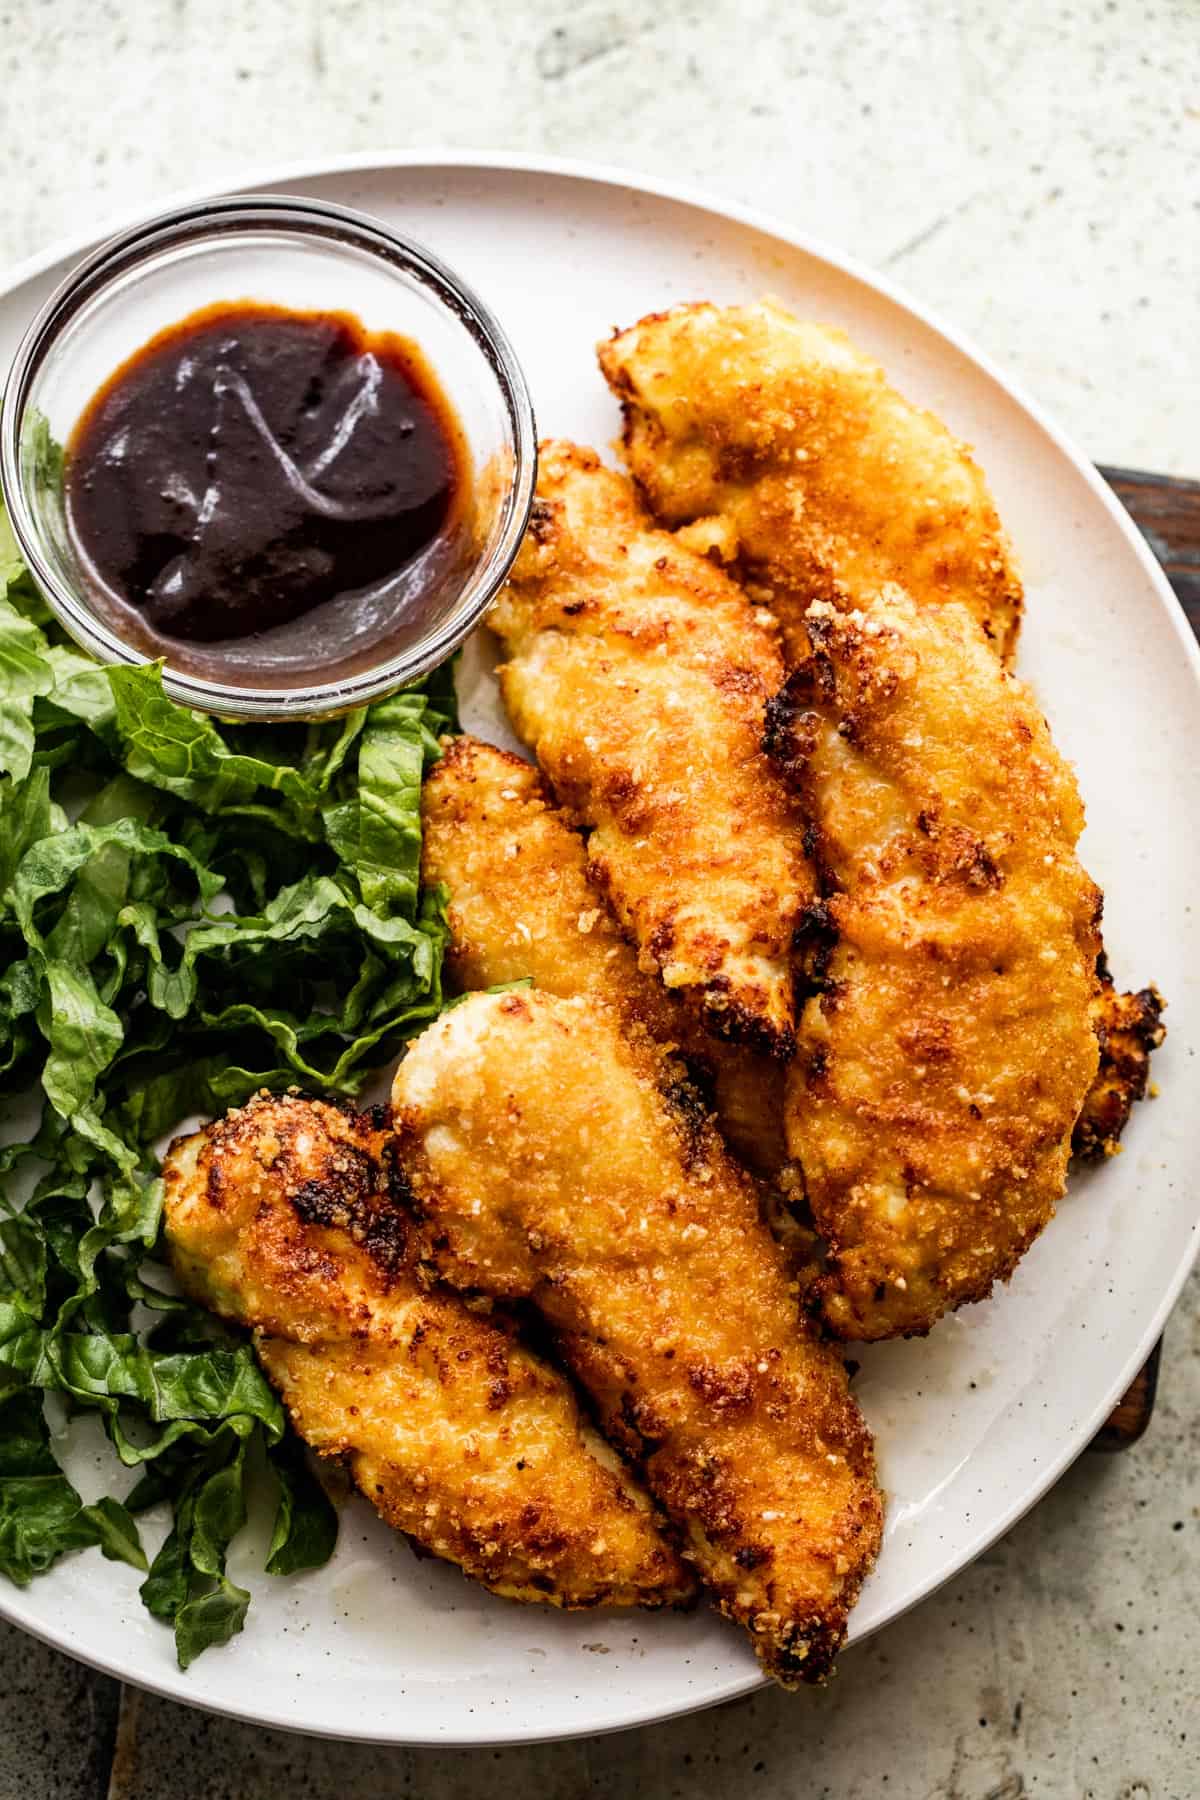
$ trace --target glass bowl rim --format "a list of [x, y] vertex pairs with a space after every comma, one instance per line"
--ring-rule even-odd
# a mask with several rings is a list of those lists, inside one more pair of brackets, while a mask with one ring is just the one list
[[453, 654], [481, 618], [508, 574], [529, 520], [536, 483], [538, 438], [528, 385], [509, 338], [493, 312], [465, 280], [429, 248], [369, 214], [328, 201], [277, 193], [212, 196], [160, 212], [104, 241], [73, 268], [40, 307], [23, 334], [5, 380], [0, 411], [0, 482], [17, 548], [51, 611], [73, 638], [104, 665], [143, 665], [154, 660], [128, 643], [93, 613], [74, 588], [63, 582], [41, 552], [20, 473], [20, 442], [32, 382], [57, 338], [81, 308], [129, 270], [177, 242], [195, 241], [230, 230], [280, 227], [334, 241], [340, 236], [389, 264], [407, 269], [465, 326], [484, 355], [503, 398], [511, 432], [513, 466], [501, 532], [491, 551], [470, 569], [449, 619], [416, 645], [354, 675], [297, 686], [238, 686], [163, 666], [163, 689], [178, 703], [232, 719], [302, 719], [333, 715], [371, 702], [423, 677]]

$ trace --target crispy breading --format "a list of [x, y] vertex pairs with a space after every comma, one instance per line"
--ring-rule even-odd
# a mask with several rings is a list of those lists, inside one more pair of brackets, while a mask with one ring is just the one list
[[1099, 988], [1093, 1004], [1093, 1025], [1099, 1041], [1099, 1070], [1086, 1098], [1073, 1134], [1073, 1152], [1083, 1160], [1100, 1160], [1115, 1155], [1134, 1104], [1146, 1095], [1149, 1078], [1151, 1052], [1162, 1044], [1167, 1031], [1161, 1016], [1166, 1003], [1154, 986], [1131, 993], [1117, 992], [1102, 955], [1099, 967]]
[[818, 855], [828, 893], [824, 912], [835, 941], [813, 959], [822, 989], [805, 1005], [788, 1093], [788, 1143], [802, 1166], [814, 1219], [832, 1254], [817, 1289], [826, 1322], [843, 1337], [874, 1338], [925, 1332], [945, 1310], [984, 1296], [1008, 1275], [1050, 1217], [1064, 1186], [1072, 1129], [1098, 1065], [1092, 1020], [1100, 895], [1074, 855], [1084, 815], [1072, 772], [1056, 751], [1032, 694], [1003, 670], [965, 608], [922, 608], [894, 587], [866, 615], [815, 602], [806, 624], [815, 649], [770, 709], [769, 745], [819, 827]]
[[840, 330], [795, 318], [776, 302], [744, 306], [688, 305], [648, 317], [599, 347], [601, 369], [624, 409], [624, 452], [631, 470], [660, 523], [676, 527], [700, 521], [692, 541], [710, 545], [766, 598], [782, 624], [791, 663], [807, 654], [804, 614], [811, 600], [841, 598], [868, 611], [882, 584], [899, 582], [922, 604], [955, 601], [969, 608], [1006, 660], [1014, 653], [1023, 593], [1009, 545], [981, 471], [968, 451], [934, 415], [913, 405], [890, 385], [883, 370]]
[[426, 885], [442, 884], [448, 889], [451, 936], [446, 962], [453, 982], [461, 990], [488, 988], [530, 977], [537, 987], [564, 997], [589, 996], [614, 1006], [628, 1027], [642, 1026], [665, 1045], [676, 1044], [712, 1100], [725, 1136], [748, 1165], [765, 1176], [778, 1176], [787, 1159], [782, 1122], [784, 1070], [779, 1061], [712, 1037], [661, 981], [643, 971], [603, 900], [589, 882], [583, 841], [554, 806], [538, 770], [516, 756], [466, 735], [443, 742], [443, 756], [426, 777], [422, 795], [422, 879]]
[[786, 1685], [822, 1678], [843, 1638], [848, 1613], [879, 1547], [882, 1511], [870, 1441], [838, 1353], [802, 1319], [783, 1258], [760, 1216], [753, 1184], [729, 1158], [677, 1062], [642, 1033], [623, 1033], [613, 1011], [586, 998], [566, 1000], [532, 990], [472, 997], [443, 1016], [411, 1046], [396, 1075], [393, 1094], [400, 1151], [437, 1266], [453, 1282], [504, 1297], [530, 1297], [554, 1330], [563, 1355], [595, 1403], [604, 1430], [640, 1466], [649, 1486], [684, 1536], [684, 1549], [723, 1612], [746, 1627], [765, 1669]]
[[783, 676], [774, 629], [720, 570], [650, 527], [627, 479], [603, 467], [593, 453], [564, 443], [543, 444], [533, 518], [509, 583], [487, 620], [508, 651], [499, 682], [516, 731], [534, 752], [559, 801], [588, 832], [589, 870], [638, 948], [640, 965], [687, 998], [709, 1031], [784, 1057], [792, 1050], [794, 1020], [790, 951], [793, 922], [813, 889], [799, 822], [760, 748], [765, 703]]
[[[968, 452], [935, 416], [910, 404], [889, 384], [883, 371], [840, 331], [796, 319], [778, 304], [768, 301], [744, 307], [684, 306], [648, 317], [599, 348], [600, 367], [623, 405], [625, 458], [655, 516], [696, 548], [710, 548], [772, 606], [781, 621], [790, 664], [807, 655], [806, 607], [817, 598], [872, 611], [883, 584], [895, 581], [923, 605], [956, 601], [972, 610], [1001, 659], [1013, 657], [1021, 615], [1022, 590], [1005, 534], [981, 472]], [[1096, 1001], [1101, 1069], [1077, 1127], [1076, 1150], [1082, 1156], [1111, 1154], [1146, 1083], [1148, 1057], [1166, 1033], [1158, 1017], [1147, 1012], [1146, 990]], [[1149, 1020], [1134, 1030], [1119, 1025], [1109, 1053], [1108, 1017], [1114, 1010], [1121, 1020]]]
[[584, 1421], [564, 1377], [525, 1350], [501, 1321], [478, 1315], [449, 1291], [426, 1291], [418, 1279], [414, 1222], [402, 1206], [387, 1109], [372, 1117], [316, 1100], [264, 1096], [172, 1146], [164, 1165], [166, 1233], [173, 1266], [184, 1290], [219, 1314], [253, 1327], [256, 1352], [300, 1433], [321, 1455], [345, 1458], [355, 1482], [386, 1520], [426, 1551], [453, 1562], [499, 1595], [566, 1606], [668, 1604], [689, 1592], [691, 1578], [660, 1534], [648, 1499]]

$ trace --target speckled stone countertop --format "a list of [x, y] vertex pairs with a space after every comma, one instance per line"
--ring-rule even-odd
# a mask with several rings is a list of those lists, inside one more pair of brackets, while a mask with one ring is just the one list
[[[104, 218], [272, 161], [402, 145], [501, 146], [590, 157], [699, 183], [803, 225], [893, 274], [1012, 369], [1097, 461], [1200, 476], [1200, 16], [1191, 0], [1044, 5], [1041, 0], [885, 0], [871, 8], [830, 0], [453, 0], [254, 0], [37, 0], [0, 11], [0, 251], [6, 266]], [[1200, 1284], [1194, 1279], [1168, 1330], [1157, 1412], [1147, 1438], [1123, 1457], [1085, 1456], [1014, 1531], [950, 1586], [847, 1657], [827, 1692], [790, 1698], [770, 1692], [702, 1716], [585, 1744], [483, 1753], [389, 1751], [323, 1743], [231, 1724], [121, 1688], [0, 1627], [0, 1800], [272, 1799], [301, 1787], [310, 1800], [519, 1800], [692, 1800], [1085, 1800], [1191, 1800], [1200, 1794]]]

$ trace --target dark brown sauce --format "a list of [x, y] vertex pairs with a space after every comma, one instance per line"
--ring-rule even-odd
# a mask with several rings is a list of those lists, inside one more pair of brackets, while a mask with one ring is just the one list
[[[444, 573], [446, 543], [462, 524], [468, 464], [460, 426], [417, 345], [393, 333], [368, 333], [354, 316], [241, 302], [206, 307], [157, 335], [118, 368], [87, 406], [67, 446], [66, 501], [70, 530], [87, 569], [126, 628], [133, 614], [142, 647], [188, 665], [175, 648], [262, 639], [320, 609], [322, 661], [336, 661], [379, 644], [398, 623], [413, 637], [423, 585], [413, 572]], [[257, 676], [253, 646], [243, 646], [236, 659]], [[192, 666], [212, 665], [212, 654], [192, 656]]]

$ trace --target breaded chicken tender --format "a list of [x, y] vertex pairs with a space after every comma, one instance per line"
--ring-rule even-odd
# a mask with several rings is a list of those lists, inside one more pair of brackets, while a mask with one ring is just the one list
[[393, 1096], [400, 1152], [438, 1269], [456, 1284], [508, 1298], [531, 1298], [553, 1329], [564, 1357], [595, 1403], [603, 1429], [640, 1467], [647, 1483], [683, 1536], [684, 1550], [722, 1611], [745, 1627], [766, 1670], [786, 1685], [823, 1677], [844, 1636], [848, 1612], [879, 1547], [882, 1511], [869, 1437], [838, 1354], [802, 1320], [781, 1253], [761, 1221], [753, 1185], [729, 1158], [676, 1061], [642, 1034], [623, 1033], [613, 1011], [586, 998], [567, 1000], [532, 991], [473, 996], [443, 1016], [411, 1046], [396, 1075]]
[[676, 1046], [712, 1096], [720, 1125], [739, 1156], [760, 1174], [777, 1177], [787, 1159], [782, 1124], [784, 1069], [776, 1060], [713, 1038], [671, 992], [641, 968], [602, 899], [589, 882], [584, 842], [553, 805], [538, 770], [521, 758], [464, 735], [444, 742], [442, 759], [427, 775], [422, 794], [422, 881], [428, 886], [442, 884], [450, 891], [447, 969], [459, 990], [487, 988], [530, 978], [538, 988], [563, 997], [587, 996], [615, 1007], [626, 1028], [643, 1028], [661, 1043]]
[[791, 664], [807, 654], [805, 611], [812, 600], [842, 600], [869, 612], [882, 585], [899, 582], [921, 605], [954, 601], [968, 608], [1006, 661], [1015, 650], [1023, 592], [992, 498], [972, 454], [934, 415], [913, 405], [890, 385], [883, 370], [838, 329], [797, 319], [770, 300], [747, 306], [686, 305], [648, 317], [599, 347], [601, 370], [624, 408], [624, 455], [657, 520], [672, 527], [703, 521], [694, 540], [710, 545], [765, 597], [781, 622]]
[[946, 1310], [982, 1297], [1011, 1272], [1051, 1215], [1064, 1186], [1073, 1127], [1098, 1065], [1092, 1022], [1100, 896], [1074, 855], [1084, 816], [1072, 772], [1055, 750], [1032, 694], [1003, 670], [965, 608], [928, 609], [893, 588], [865, 615], [815, 603], [806, 620], [814, 651], [770, 709], [769, 744], [817, 827], [832, 947], [813, 958], [821, 989], [804, 1008], [788, 1094], [787, 1137], [802, 1168], [815, 1221], [832, 1254], [817, 1289], [825, 1320], [842, 1337], [870, 1339], [925, 1332]]
[[[1023, 592], [991, 495], [970, 453], [935, 416], [912, 405], [889, 384], [883, 371], [838, 330], [798, 320], [775, 302], [740, 307], [684, 306], [648, 317], [599, 348], [600, 368], [624, 407], [624, 456], [654, 516], [697, 548], [711, 550], [772, 607], [781, 622], [789, 664], [808, 654], [806, 608], [817, 598], [871, 613], [885, 584], [898, 583], [921, 605], [965, 604], [1004, 662], [1015, 652]], [[1093, 1016], [1101, 1047], [1100, 1073], [1077, 1125], [1076, 1153], [1086, 1158], [1114, 1152], [1135, 1101], [1145, 1094], [1149, 1052], [1162, 1041], [1161, 996], [1151, 1019], [1146, 990], [1122, 995], [1106, 984]]]
[[1118, 1153], [1121, 1137], [1134, 1104], [1145, 1097], [1149, 1081], [1151, 1053], [1161, 1045], [1167, 1032], [1161, 1016], [1166, 1004], [1155, 986], [1126, 994], [1116, 990], [1102, 954], [1099, 969], [1099, 989], [1094, 1001], [1092, 1017], [1099, 1044], [1099, 1068], [1074, 1129], [1073, 1148], [1075, 1155], [1086, 1161], [1102, 1160]]
[[322, 1455], [344, 1458], [357, 1485], [388, 1523], [503, 1596], [564, 1606], [668, 1604], [688, 1594], [692, 1579], [659, 1532], [648, 1499], [583, 1420], [567, 1381], [521, 1346], [503, 1324], [472, 1312], [453, 1292], [425, 1290], [417, 1278], [413, 1221], [403, 1208], [386, 1108], [376, 1118], [316, 1100], [264, 1096], [172, 1146], [164, 1165], [166, 1234], [173, 1266], [184, 1291], [223, 1316], [253, 1327], [256, 1351], [300, 1435]]
[[788, 797], [760, 751], [765, 703], [783, 677], [775, 631], [722, 572], [649, 526], [626, 479], [603, 467], [593, 453], [567, 444], [544, 444], [532, 521], [508, 584], [487, 620], [508, 652], [499, 680], [516, 732], [533, 751], [559, 801], [588, 833], [589, 871], [638, 949], [640, 966], [686, 998], [709, 1031], [785, 1058], [792, 1050], [794, 1021], [790, 948], [794, 920], [812, 893], [812, 875]]

